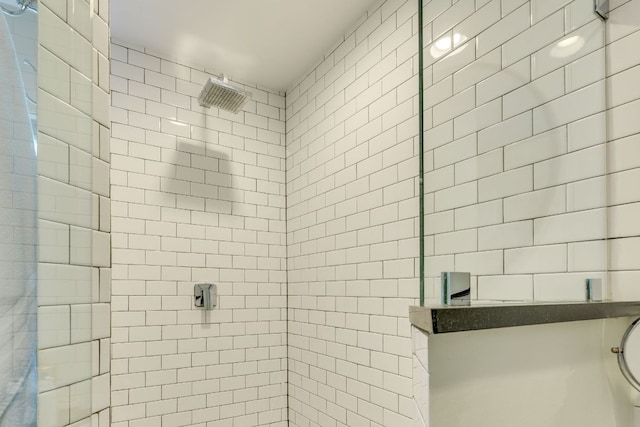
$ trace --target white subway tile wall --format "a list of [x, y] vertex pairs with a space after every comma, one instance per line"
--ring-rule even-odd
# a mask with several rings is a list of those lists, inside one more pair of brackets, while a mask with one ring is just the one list
[[109, 111], [109, 0], [74, 0], [58, 1], [44, 0], [38, 4], [39, 29], [38, 66], [38, 111], [39, 233], [40, 243], [38, 281], [39, 327], [38, 358], [39, 384], [39, 426], [53, 427], [70, 425], [108, 427], [110, 422], [110, 355], [111, 247], [110, 237], [109, 140], [110, 124]]
[[[606, 277], [606, 255], [601, 246], [607, 237], [605, 183], [606, 166], [605, 109], [605, 26], [592, 12], [593, 4], [588, 0], [578, 0], [561, 2], [544, 0], [463, 2], [432, 0], [425, 3], [425, 60], [426, 198], [435, 202], [426, 206], [427, 295], [439, 300], [439, 275], [444, 268], [470, 272], [477, 286], [472, 296], [485, 301], [585, 299], [577, 283], [587, 277]], [[592, 263], [575, 262], [573, 244], [579, 244], [580, 259], [590, 259]]]
[[640, 59], [636, 44], [640, 39], [640, 2], [637, 0], [615, 1], [606, 27], [607, 55], [606, 59], [607, 113], [607, 195], [609, 204], [608, 217], [609, 249], [609, 278], [612, 297], [617, 300], [638, 300], [637, 280], [640, 267], [637, 242], [640, 235], [637, 218], [632, 219], [640, 201], [640, 193], [637, 189], [640, 175], [640, 146], [638, 142], [640, 131], [637, 118], [640, 113], [640, 96], [637, 83], [632, 83], [628, 80], [640, 72]]
[[[287, 425], [287, 379], [285, 161], [285, 95], [256, 87], [246, 87], [254, 96], [239, 114], [199, 107], [197, 97], [211, 70], [186, 65], [115, 41], [112, 45], [112, 115], [111, 164], [113, 260], [112, 309], [112, 427], [161, 426], [259, 426], [282, 427]], [[218, 306], [211, 312], [194, 307], [194, 284], [207, 281], [218, 285]]]
[[[411, 335], [407, 308], [418, 303], [418, 160], [417, 1], [391, 0], [378, 3], [315, 67], [287, 92], [287, 205], [289, 392], [289, 423], [294, 427], [412, 426], [415, 411], [411, 381], [415, 369], [411, 353]], [[453, 164], [476, 154], [474, 141], [461, 134], [449, 147], [443, 145], [453, 140], [453, 125], [437, 133], [443, 148], [431, 158], [442, 166], [437, 176], [427, 182], [435, 191], [453, 185]], [[449, 103], [438, 102], [438, 120], [452, 125], [451, 118], [473, 109], [475, 91], [462, 92], [452, 101], [451, 77], [430, 88], [434, 99], [449, 99]], [[472, 48], [432, 72], [436, 78], [474, 59]], [[475, 242], [452, 234], [436, 244], [444, 253]], [[449, 232], [454, 219], [435, 214], [428, 218], [430, 225]], [[466, 1], [457, 3], [456, 14], [467, 14]], [[436, 204], [448, 204], [452, 198], [437, 198]], [[476, 197], [475, 181], [471, 196]]]
[[[450, 235], [456, 230], [478, 230], [478, 251], [457, 252], [454, 259], [433, 256], [427, 259], [427, 273], [435, 278], [439, 269], [452, 268], [477, 275], [477, 287], [471, 294], [482, 300], [527, 300], [550, 301], [583, 299], [585, 279], [598, 278], [608, 281], [610, 296], [615, 300], [637, 300], [640, 296], [637, 285], [639, 269], [638, 182], [640, 170], [637, 117], [640, 113], [638, 86], [629, 80], [640, 73], [640, 59], [636, 45], [640, 40], [640, 2], [631, 0], [612, 1], [613, 9], [605, 27], [593, 17], [591, 1], [495, 1], [485, 2], [468, 20], [485, 20], [485, 31], [473, 32], [478, 44], [476, 61], [453, 75], [453, 93], [476, 84], [476, 102], [501, 94], [503, 120], [478, 131], [478, 153], [497, 153], [494, 161], [478, 156], [455, 164], [455, 174], [434, 161], [426, 181], [427, 192], [446, 191], [447, 187], [478, 179], [478, 203], [454, 209], [452, 220], [448, 211], [427, 214], [427, 218], [437, 215], [437, 222], [427, 224], [427, 233], [434, 236], [437, 251], [438, 237]], [[424, 334], [413, 335], [414, 351], [414, 402], [420, 416], [415, 418], [415, 426], [429, 426], [428, 366], [420, 363], [420, 349], [426, 347]], [[492, 81], [514, 65], [504, 68], [524, 53], [531, 53], [531, 69], [518, 73], [522, 83], [506, 92], [502, 89], [512, 81], [514, 74]], [[426, 3], [427, 20], [451, 7], [451, 1]], [[435, 144], [427, 142], [430, 152], [454, 143], [449, 135]], [[548, 27], [533, 40], [527, 40], [544, 21]], [[535, 44], [552, 33], [556, 36], [545, 45]], [[453, 23], [454, 34], [458, 28], [463, 39], [463, 23]], [[440, 184], [429, 184], [429, 176], [438, 177]], [[451, 88], [438, 88], [439, 93], [451, 94]], [[426, 153], [426, 159], [436, 159], [435, 154]], [[492, 8], [501, 9], [501, 14], [492, 13]], [[440, 7], [429, 16], [435, 3]], [[513, 43], [520, 43], [518, 50], [513, 50]], [[434, 103], [447, 101], [444, 95]], [[572, 45], [580, 45], [575, 49], [563, 50]], [[565, 20], [553, 18], [564, 14]], [[527, 168], [529, 173], [516, 174]], [[484, 85], [494, 86], [488, 92]]]

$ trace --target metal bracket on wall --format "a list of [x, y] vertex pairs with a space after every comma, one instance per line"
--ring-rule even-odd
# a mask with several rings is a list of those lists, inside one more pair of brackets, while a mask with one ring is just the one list
[[603, 20], [607, 20], [609, 16], [610, 9], [609, 4], [609, 0], [594, 0], [594, 12]]

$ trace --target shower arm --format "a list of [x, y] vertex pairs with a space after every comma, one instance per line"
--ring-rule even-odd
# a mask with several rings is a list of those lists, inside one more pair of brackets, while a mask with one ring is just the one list
[[[8, 9], [2, 5], [0, 5], [0, 10], [5, 14], [9, 16], [18, 16], [23, 14], [27, 9], [31, 7], [31, 4], [33, 0], [17, 0], [18, 6], [19, 4], [19, 9], [17, 10], [12, 10]], [[34, 10], [36, 9], [31, 8]]]

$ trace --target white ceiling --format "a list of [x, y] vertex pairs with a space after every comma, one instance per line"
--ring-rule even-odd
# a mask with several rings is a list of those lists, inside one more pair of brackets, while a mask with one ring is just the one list
[[189, 0], [185, 1], [167, 0], [111, 0], [111, 34], [114, 39], [150, 49], [163, 55], [210, 68], [236, 81], [257, 84], [274, 90], [285, 90], [312, 67], [366, 12], [378, 0]]

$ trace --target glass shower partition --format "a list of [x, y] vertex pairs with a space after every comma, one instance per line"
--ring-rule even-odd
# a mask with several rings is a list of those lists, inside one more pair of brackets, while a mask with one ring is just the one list
[[92, 305], [98, 297], [98, 269], [92, 267], [92, 231], [97, 225], [97, 196], [92, 193], [92, 155], [94, 143], [92, 112], [92, 79], [96, 78], [92, 52], [92, 3], [84, 0], [71, 0], [67, 2], [26, 0], [0, 0], [0, 171], [0, 200], [0, 272], [1, 338], [0, 364], [0, 427], [91, 425], [92, 405], [92, 378], [98, 370], [96, 355], [99, 351], [92, 322]]
[[592, 0], [557, 1], [426, 2], [424, 9], [425, 187], [425, 267], [427, 304], [440, 303], [440, 274], [447, 271], [471, 273], [471, 300], [489, 302], [585, 300], [586, 279], [601, 280], [606, 289], [607, 269], [605, 52], [605, 23], [594, 13]]
[[0, 426], [30, 426], [36, 424], [37, 378], [36, 371], [37, 349], [37, 177], [35, 135], [35, 104], [36, 82], [35, 72], [32, 68], [37, 56], [37, 23], [35, 14], [30, 11], [21, 12], [19, 8], [0, 4], [9, 14], [0, 14], [0, 358]]

